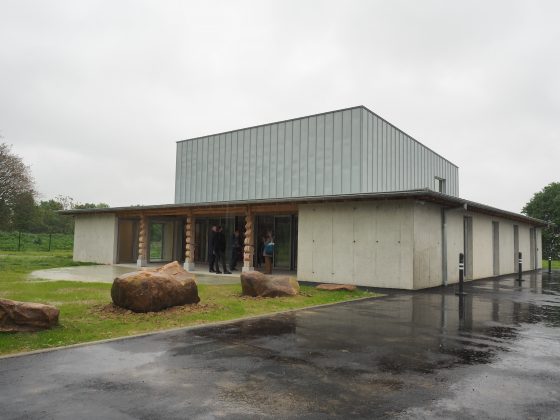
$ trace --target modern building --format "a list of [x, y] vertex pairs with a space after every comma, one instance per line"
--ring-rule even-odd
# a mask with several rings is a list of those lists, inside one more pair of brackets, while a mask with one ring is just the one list
[[235, 227], [242, 228], [245, 238], [243, 270], [253, 270], [260, 260], [260, 240], [266, 232], [273, 232], [276, 245], [274, 263], [275, 268], [295, 271], [300, 281], [348, 283], [366, 286], [408, 289], [419, 289], [458, 282], [458, 255], [464, 252], [466, 280], [516, 273], [518, 252], [522, 252], [525, 270], [541, 269], [541, 228], [546, 224], [542, 221], [459, 198], [458, 167], [363, 106], [351, 108], [246, 128], [177, 142], [175, 190], [175, 204], [66, 211], [75, 217], [74, 260], [111, 264], [136, 262], [140, 266], [177, 260], [183, 262], [188, 270], [207, 267], [207, 235], [212, 224], [224, 225], [228, 239]]

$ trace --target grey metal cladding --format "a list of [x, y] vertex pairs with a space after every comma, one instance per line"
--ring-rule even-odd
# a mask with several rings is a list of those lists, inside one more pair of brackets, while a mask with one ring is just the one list
[[458, 168], [453, 164], [363, 106], [351, 108], [203, 137], [177, 142], [175, 203], [188, 203], [335, 195], [340, 194], [387, 192], [435, 188], [435, 178], [445, 179], [446, 195], [458, 196]]

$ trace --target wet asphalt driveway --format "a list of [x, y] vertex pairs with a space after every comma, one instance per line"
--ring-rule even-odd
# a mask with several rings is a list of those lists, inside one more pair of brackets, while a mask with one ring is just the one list
[[398, 292], [383, 298], [349, 303], [215, 326], [156, 334], [149, 336], [0, 360], [0, 417], [7, 419], [21, 418], [190, 419], [275, 417], [400, 418], [560, 418], [560, 275], [557, 271], [551, 278], [546, 274], [527, 274], [520, 288], [512, 278], [490, 281], [478, 281], [465, 288], [469, 293], [461, 304], [452, 287], [413, 293]]

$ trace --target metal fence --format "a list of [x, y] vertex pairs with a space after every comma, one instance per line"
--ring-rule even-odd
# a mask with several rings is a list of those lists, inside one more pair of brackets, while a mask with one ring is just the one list
[[55, 233], [38, 233], [16, 232], [0, 232], [0, 251], [37, 251], [48, 252], [60, 250], [73, 250], [73, 234]]

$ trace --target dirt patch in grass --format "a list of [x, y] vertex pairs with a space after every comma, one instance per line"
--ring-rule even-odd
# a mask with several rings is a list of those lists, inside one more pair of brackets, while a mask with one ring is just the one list
[[192, 304], [172, 307], [156, 312], [139, 313], [117, 306], [112, 303], [102, 305], [93, 305], [90, 310], [90, 313], [94, 314], [102, 318], [116, 318], [124, 316], [122, 315], [145, 317], [160, 317], [168, 315], [174, 315], [198, 313], [207, 313], [213, 310], [220, 309], [219, 305], [210, 303], [198, 304]]

